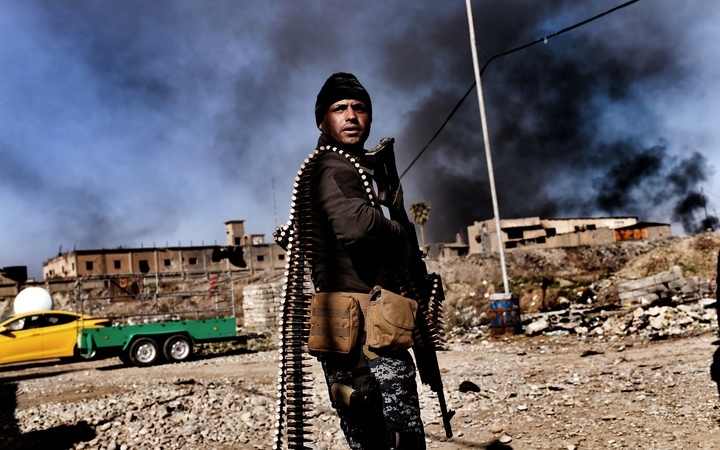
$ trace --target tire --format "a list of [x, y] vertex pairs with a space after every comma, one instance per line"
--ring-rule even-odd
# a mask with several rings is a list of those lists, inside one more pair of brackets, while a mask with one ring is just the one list
[[160, 354], [159, 347], [156, 341], [151, 338], [142, 337], [135, 340], [130, 346], [128, 355], [130, 360], [135, 366], [142, 367], [151, 366], [158, 362]]
[[173, 335], [167, 339], [163, 347], [163, 353], [166, 359], [170, 362], [182, 362], [188, 360], [193, 355], [193, 345], [190, 339], [184, 335]]

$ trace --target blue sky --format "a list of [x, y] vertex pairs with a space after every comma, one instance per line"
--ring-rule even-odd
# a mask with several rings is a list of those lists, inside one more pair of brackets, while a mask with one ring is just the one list
[[[0, 205], [0, 267], [24, 265], [39, 279], [43, 262], [59, 253], [79, 249], [224, 243], [224, 221], [244, 218], [247, 232], [271, 235], [274, 227], [287, 219], [294, 174], [317, 140], [313, 111], [315, 96], [327, 76], [336, 71], [354, 72], [370, 93], [375, 111], [368, 148], [385, 136], [394, 136], [401, 172], [430, 139], [474, 80], [464, 1], [413, 0], [350, 2], [328, 1], [18, 1], [0, 2]], [[676, 234], [702, 230], [705, 211], [715, 217], [720, 195], [716, 180], [720, 94], [720, 3], [643, 0], [545, 43], [494, 60], [484, 72], [483, 83], [501, 217], [635, 215], [641, 220], [671, 223]], [[493, 217], [475, 94], [466, 100], [441, 135], [403, 178], [406, 202], [428, 201], [432, 209], [425, 236], [430, 241], [451, 241], [472, 222]], [[585, 0], [512, 1], [472, 1], [481, 64], [494, 55], [552, 33], [623, 3]]]

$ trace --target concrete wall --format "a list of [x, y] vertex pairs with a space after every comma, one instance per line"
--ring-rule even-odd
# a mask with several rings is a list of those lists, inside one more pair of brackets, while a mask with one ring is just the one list
[[273, 283], [271, 284], [259, 284], [246, 286], [243, 290], [243, 327], [247, 332], [264, 333], [275, 333], [278, 327], [282, 295], [283, 295], [283, 283]]

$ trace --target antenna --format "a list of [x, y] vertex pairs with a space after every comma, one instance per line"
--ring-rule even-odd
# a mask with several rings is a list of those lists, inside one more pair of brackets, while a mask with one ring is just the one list
[[277, 214], [276, 197], [275, 192], [274, 178], [271, 178], [272, 191], [273, 195], [273, 204], [275, 225], [277, 226], [278, 225]]

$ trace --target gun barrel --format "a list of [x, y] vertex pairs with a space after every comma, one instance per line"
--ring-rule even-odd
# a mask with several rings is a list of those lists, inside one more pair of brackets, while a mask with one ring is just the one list
[[455, 414], [455, 410], [448, 410], [442, 388], [437, 391], [438, 395], [439, 401], [445, 433], [447, 438], [451, 438], [453, 435], [451, 423], [450, 423], [452, 418]]

